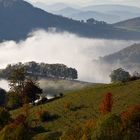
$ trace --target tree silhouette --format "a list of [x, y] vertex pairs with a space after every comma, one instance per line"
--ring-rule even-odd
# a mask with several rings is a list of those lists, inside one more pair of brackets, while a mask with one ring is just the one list
[[42, 94], [43, 91], [42, 90], [37, 84], [35, 81], [29, 80], [25, 83], [24, 92], [23, 90], [24, 102], [27, 103], [32, 102], [37, 99], [37, 94]]
[[24, 67], [20, 67], [12, 70], [11, 74], [8, 79], [11, 92], [12, 91], [18, 93], [23, 93], [23, 91], [25, 83], [26, 78], [25, 75], [26, 77], [26, 72]]
[[23, 67], [19, 67], [13, 70], [9, 78], [10, 91], [13, 93], [15, 93], [19, 95], [20, 95], [22, 102], [22, 104], [27, 104], [25, 103], [33, 102], [36, 98], [37, 94], [41, 94], [42, 93], [42, 89], [40, 89], [38, 83], [37, 85], [37, 81], [30, 79], [32, 78], [27, 77], [27, 73], [25, 69], [25, 67], [21, 66]]

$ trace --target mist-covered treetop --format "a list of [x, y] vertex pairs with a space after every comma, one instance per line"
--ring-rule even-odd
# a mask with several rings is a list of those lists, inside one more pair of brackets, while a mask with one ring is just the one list
[[12, 71], [21, 67], [24, 67], [27, 72], [27, 75], [33, 77], [43, 78], [47, 78], [64, 79], [77, 79], [78, 77], [77, 70], [75, 68], [71, 68], [70, 66], [70, 68], [63, 64], [52, 64], [42, 63], [38, 63], [33, 61], [31, 62], [22, 63], [20, 62], [16, 64], [8, 64], [6, 68], [5, 69], [1, 69], [0, 72], [0, 77], [3, 78], [7, 78], [11, 75]]

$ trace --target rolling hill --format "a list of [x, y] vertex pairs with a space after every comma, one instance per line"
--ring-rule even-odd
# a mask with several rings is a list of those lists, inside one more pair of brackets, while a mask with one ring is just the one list
[[111, 67], [115, 66], [122, 67], [126, 69], [135, 72], [133, 71], [137, 71], [140, 72], [140, 44], [135, 44], [133, 45], [128, 47], [113, 54], [108, 55], [101, 58], [100, 59], [100, 63], [103, 64], [103, 63], [109, 65]]
[[130, 19], [116, 23], [115, 22], [114, 26], [124, 29], [136, 31], [140, 31], [140, 17], [138, 17], [136, 18]]
[[57, 10], [52, 12], [55, 14], [60, 15], [71, 18], [76, 19], [71, 15], [75, 15], [74, 14], [82, 12], [81, 10], [70, 7], [66, 7], [62, 9], [61, 9], [57, 11]]
[[110, 20], [107, 19], [109, 23], [114, 23], [125, 20], [137, 17], [140, 15], [140, 8], [135, 6], [120, 5], [114, 4], [115, 5], [108, 4], [104, 4], [106, 5], [94, 5], [88, 6], [83, 8], [83, 10], [87, 11], [87, 10], [99, 12], [101, 13], [114, 15], [114, 18], [111, 19], [113, 20], [109, 19]]
[[[59, 132], [60, 135], [56, 135], [60, 137], [63, 134], [69, 129], [73, 129], [77, 126], [79, 126], [83, 123], [86, 123], [86, 121], [90, 121], [98, 118], [99, 116], [99, 105], [104, 95], [108, 92], [112, 92], [114, 101], [115, 101], [114, 104], [112, 112], [118, 114], [123, 111], [129, 106], [135, 104], [140, 104], [140, 100], [139, 99], [140, 95], [139, 90], [140, 81], [136, 81], [130, 82], [123, 84], [112, 84], [104, 85], [93, 87], [94, 86], [87, 87], [83, 89], [75, 91], [65, 95], [64, 97], [54, 101], [39, 106], [31, 107], [30, 111], [31, 115], [30, 117], [34, 120], [38, 118], [37, 117], [36, 113], [41, 109], [50, 112], [51, 114], [55, 114], [59, 116], [58, 118], [52, 121], [45, 122], [43, 123], [39, 122], [39, 127], [35, 128], [39, 131], [36, 131], [38, 134], [35, 135], [33, 140], [43, 139], [44, 140], [54, 140], [54, 139], [53, 135], [57, 134]], [[21, 109], [17, 109], [19, 110], [11, 111], [11, 113], [14, 119], [18, 114], [20, 114]], [[75, 108], [75, 110], [70, 109], [66, 106], [69, 105]]]
[[27, 38], [28, 35], [31, 31], [39, 29], [43, 29], [47, 30], [51, 28], [56, 28], [56, 30], [60, 32], [63, 31], [67, 31], [81, 36], [88, 37], [100, 38], [113, 39], [140, 39], [140, 34], [139, 32], [129, 31], [112, 27], [112, 25], [91, 24], [89, 24], [81, 22], [55, 15], [52, 14], [44, 11], [38, 8], [34, 7], [30, 4], [22, 0], [1, 0], [0, 3], [0, 20], [1, 18], [0, 25], [0, 39], [1, 41], [6, 40], [14, 40], [19, 41], [19, 40]]

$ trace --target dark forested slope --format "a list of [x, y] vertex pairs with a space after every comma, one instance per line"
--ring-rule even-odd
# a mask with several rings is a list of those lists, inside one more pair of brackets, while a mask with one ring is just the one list
[[140, 37], [140, 33], [136, 32], [123, 30], [121, 29], [117, 29], [111, 26], [112, 25], [100, 24], [89, 24], [62, 17], [62, 16], [53, 15], [53, 14], [46, 12], [38, 8], [33, 7], [32, 5], [22, 0], [1, 0], [0, 3], [0, 40], [14, 40], [18, 41], [21, 39], [25, 39], [29, 33], [30, 32], [36, 29], [43, 29], [47, 30], [51, 27], [53, 27], [57, 28], [57, 31], [66, 31], [77, 34], [81, 36], [89, 37], [104, 38], [127, 39], [139, 39]]

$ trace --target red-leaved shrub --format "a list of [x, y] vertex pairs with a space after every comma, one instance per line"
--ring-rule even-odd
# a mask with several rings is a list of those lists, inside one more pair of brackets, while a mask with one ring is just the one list
[[102, 114], [106, 114], [112, 111], [113, 102], [112, 93], [109, 93], [105, 94], [105, 95], [100, 105], [100, 109], [99, 107], [100, 110], [101, 115]]
[[123, 123], [123, 124], [125, 127], [129, 127], [130, 125], [130, 127], [135, 126], [140, 126], [140, 105], [131, 105], [133, 106], [129, 106], [126, 110], [127, 111], [122, 112], [121, 115], [121, 119]]

